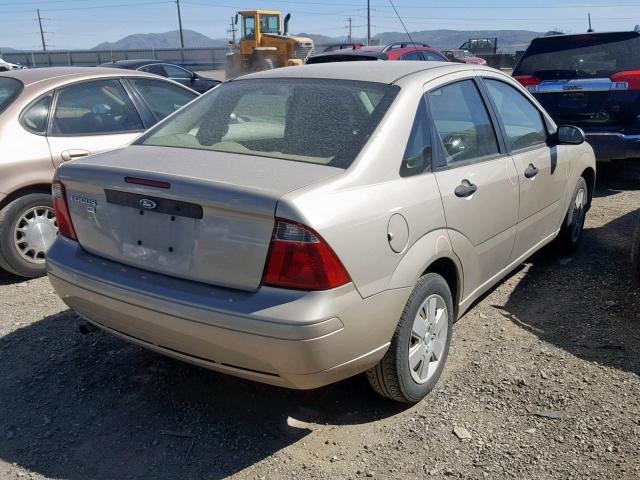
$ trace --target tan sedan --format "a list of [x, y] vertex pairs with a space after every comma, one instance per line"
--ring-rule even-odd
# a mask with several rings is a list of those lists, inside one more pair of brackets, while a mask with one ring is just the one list
[[482, 294], [535, 252], [556, 238], [560, 247], [571, 250], [579, 246], [595, 183], [595, 158], [580, 128], [557, 125], [518, 82], [495, 69], [444, 62], [397, 62], [338, 62], [270, 70], [225, 82], [146, 133], [126, 148], [61, 165], [52, 190], [61, 233], [47, 256], [48, 276], [57, 293], [73, 310], [104, 330], [150, 349], [218, 371], [286, 387], [314, 388], [366, 371], [372, 387], [382, 395], [404, 402], [417, 402], [433, 388], [444, 368], [455, 322]]
[[55, 168], [62, 162], [121, 147], [132, 141], [142, 132], [197, 97], [197, 93], [177, 83], [147, 73], [99, 68], [47, 68], [0, 73], [0, 268], [24, 277], [35, 277], [45, 273], [45, 253], [56, 238], [57, 226], [50, 198], [51, 181]]

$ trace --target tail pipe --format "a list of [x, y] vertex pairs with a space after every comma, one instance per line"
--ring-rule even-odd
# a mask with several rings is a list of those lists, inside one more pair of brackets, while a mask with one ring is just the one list
[[283, 35], [286, 36], [288, 35], [288, 24], [290, 20], [291, 16], [290, 12], [289, 14], [288, 12], [284, 19], [283, 30]]

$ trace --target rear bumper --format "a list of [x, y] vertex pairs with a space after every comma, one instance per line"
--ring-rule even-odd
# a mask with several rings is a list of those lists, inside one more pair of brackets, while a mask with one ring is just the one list
[[158, 352], [211, 369], [262, 382], [286, 387], [303, 389], [319, 387], [356, 374], [374, 365], [384, 354], [411, 289], [392, 290], [363, 299], [352, 284], [325, 292], [302, 292], [264, 287], [253, 293], [220, 288], [152, 273], [106, 260], [86, 252], [75, 242], [60, 237], [48, 254], [47, 262], [49, 277], [54, 288], [67, 305], [96, 325], [113, 334]]
[[588, 141], [593, 148], [598, 162], [605, 162], [613, 160], [620, 160], [632, 158], [640, 158], [640, 134], [625, 134], [617, 132], [588, 132], [587, 130], [586, 135]]

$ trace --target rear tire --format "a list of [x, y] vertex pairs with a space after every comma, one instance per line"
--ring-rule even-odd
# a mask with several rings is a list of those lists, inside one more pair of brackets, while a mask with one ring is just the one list
[[557, 239], [557, 244], [562, 253], [571, 253], [576, 251], [579, 247], [582, 239], [587, 207], [589, 200], [589, 193], [586, 181], [582, 176], [578, 180], [566, 217]]
[[385, 355], [376, 366], [367, 371], [367, 377], [371, 386], [378, 394], [396, 401], [411, 404], [417, 403], [433, 390], [442, 372], [447, 359], [452, 335], [454, 308], [450, 289], [443, 277], [435, 273], [429, 273], [420, 278], [409, 298], [392, 339], [391, 344]]
[[43, 193], [32, 193], [17, 198], [0, 210], [0, 267], [9, 272], [22, 277], [35, 278], [46, 274], [46, 268], [44, 255], [55, 239], [57, 228], [53, 214], [51, 195]]

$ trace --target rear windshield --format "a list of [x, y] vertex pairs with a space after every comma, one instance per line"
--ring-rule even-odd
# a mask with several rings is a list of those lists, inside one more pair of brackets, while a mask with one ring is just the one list
[[617, 72], [640, 69], [640, 36], [635, 32], [548, 37], [534, 40], [525, 53], [512, 75], [533, 75], [543, 80], [548, 79], [597, 78], [609, 77]]
[[142, 137], [136, 144], [208, 150], [276, 158], [348, 168], [370, 137], [397, 94], [399, 87], [378, 83], [317, 79], [247, 79], [228, 82], [208, 93]]
[[19, 95], [23, 88], [23, 84], [19, 81], [15, 79], [5, 77], [0, 79], [0, 112], [7, 108], [15, 98]]

